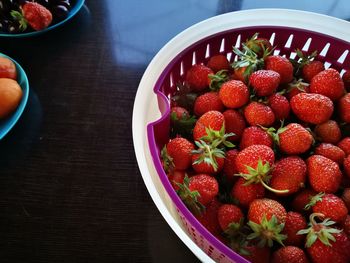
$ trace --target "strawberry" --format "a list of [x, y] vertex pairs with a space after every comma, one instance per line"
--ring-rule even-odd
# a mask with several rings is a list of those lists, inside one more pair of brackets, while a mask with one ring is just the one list
[[305, 219], [300, 213], [291, 211], [287, 213], [287, 215], [284, 228], [282, 232], [284, 234], [288, 237], [284, 240], [284, 244], [287, 245], [296, 246], [300, 246], [303, 244], [304, 240], [304, 236], [300, 235], [297, 234], [297, 232], [307, 227], [307, 224]]
[[290, 102], [291, 108], [295, 115], [302, 121], [307, 122], [313, 124], [319, 124], [325, 122], [330, 119], [333, 112], [334, 108], [332, 101], [327, 97], [320, 94], [302, 93], [296, 95], [292, 98]]
[[270, 182], [270, 186], [275, 189], [280, 190], [286, 189], [289, 190], [287, 193], [283, 193], [280, 195], [289, 195], [297, 192], [302, 187], [304, 187], [305, 179], [306, 181], [306, 176], [307, 168], [305, 163], [300, 157], [296, 156], [289, 156], [291, 157], [286, 157], [279, 160], [275, 163], [272, 173], [272, 176]]
[[341, 138], [341, 131], [336, 121], [332, 120], [329, 120], [325, 122], [317, 125], [316, 126], [314, 130], [314, 131], [320, 141], [327, 143], [329, 143], [336, 144]]
[[221, 87], [219, 93], [220, 98], [225, 107], [235, 109], [235, 108], [239, 108], [246, 104], [249, 100], [249, 92], [248, 88], [242, 81], [236, 80], [232, 80], [225, 82]]
[[218, 219], [221, 229], [228, 234], [233, 234], [242, 227], [244, 217], [243, 213], [239, 207], [235, 205], [229, 204], [224, 204], [219, 208], [218, 213]]
[[286, 97], [278, 93], [276, 93], [268, 97], [268, 104], [274, 113], [275, 115], [276, 120], [284, 120], [289, 118], [290, 110], [290, 106], [289, 102]]
[[343, 192], [341, 197], [349, 211], [350, 211], [350, 188], [345, 188]]
[[310, 84], [310, 92], [313, 93], [321, 94], [328, 97], [333, 101], [337, 100], [343, 96], [345, 92], [344, 84], [338, 71], [334, 69], [330, 68], [322, 71], [312, 78], [312, 80]]
[[304, 251], [298, 247], [294, 246], [288, 246], [280, 248], [273, 253], [271, 263], [287, 263], [285, 262], [292, 263], [307, 263], [309, 262], [306, 255]]
[[243, 248], [248, 252], [242, 255], [242, 256], [248, 260], [252, 263], [269, 263], [270, 261], [270, 256], [271, 252], [269, 248], [267, 247], [261, 247], [253, 245], [249, 245]]
[[193, 132], [193, 137], [194, 141], [199, 141], [202, 137], [207, 136], [207, 133], [206, 128], [211, 128], [211, 129], [216, 131], [220, 131], [225, 123], [223, 114], [221, 112], [217, 111], [208, 111], [199, 118], [196, 123]]
[[215, 236], [220, 236], [222, 231], [217, 216], [218, 210], [222, 204], [215, 198], [208, 204], [207, 204], [206, 208], [202, 213], [198, 214], [195, 215], [198, 221], [211, 233]]
[[171, 108], [171, 115], [175, 114], [175, 115], [177, 119], [188, 118], [190, 116], [189, 111], [184, 108], [179, 106], [175, 106]]
[[215, 55], [210, 57], [208, 62], [207, 65], [214, 73], [216, 73], [221, 70], [229, 70], [230, 68], [230, 64], [226, 56], [219, 54], [220, 55]]
[[244, 115], [249, 125], [254, 126], [259, 125], [267, 127], [271, 126], [275, 121], [275, 116], [271, 108], [268, 106], [258, 102], [251, 102], [245, 107], [244, 111]]
[[273, 150], [269, 147], [265, 145], [253, 145], [246, 148], [239, 152], [236, 158], [236, 165], [238, 172], [244, 174], [248, 174], [249, 172], [249, 168], [250, 166], [253, 170], [258, 168], [259, 160], [263, 165], [267, 164], [271, 166], [274, 162], [275, 158]]
[[287, 92], [286, 96], [290, 102], [291, 98], [300, 93], [309, 93], [309, 84], [305, 82], [304, 83], [302, 79], [298, 79], [300, 80], [295, 80], [290, 83], [289, 82], [287, 87], [288, 87], [286, 91]]
[[185, 79], [186, 83], [195, 91], [199, 92], [204, 90], [209, 86], [210, 80], [208, 76], [215, 73], [208, 67], [204, 65], [200, 64], [195, 64], [187, 71]]
[[311, 186], [316, 192], [335, 193], [338, 189], [340, 185], [342, 174], [337, 163], [323, 156], [319, 155], [312, 155], [306, 160], [308, 171], [309, 181]]
[[326, 70], [325, 69], [324, 65], [321, 61], [317, 60], [312, 60], [314, 61], [311, 61], [302, 68], [302, 75], [306, 82], [307, 81], [309, 83], [311, 82], [312, 78], [322, 71]]
[[261, 144], [261, 145], [265, 145], [271, 148], [272, 148], [273, 144], [273, 141], [271, 137], [268, 133], [268, 132], [261, 128], [257, 126], [252, 126], [245, 128], [242, 134], [241, 140], [240, 143], [240, 149], [242, 150], [252, 145]]
[[173, 171], [172, 171], [168, 174], [168, 178], [174, 189], [176, 191], [180, 189], [179, 184], [183, 184], [184, 183], [184, 179], [186, 175], [185, 171], [175, 170]]
[[350, 256], [350, 241], [346, 235], [346, 234], [335, 228], [330, 227], [335, 223], [326, 218], [322, 223], [318, 223], [314, 220], [316, 216], [323, 217], [323, 215], [315, 213], [310, 215], [310, 228], [299, 231], [298, 234], [307, 234], [305, 247], [310, 258], [313, 263], [326, 263], [331, 262], [344, 263], [349, 262]]
[[349, 155], [344, 159], [343, 164], [343, 166], [345, 174], [346, 175], [350, 178], [350, 157]]
[[350, 123], [350, 93], [348, 93], [339, 99], [338, 106], [338, 113], [341, 120], [347, 123]]
[[313, 138], [309, 131], [299, 124], [297, 123], [291, 123], [286, 126], [281, 128], [277, 132], [277, 143], [279, 146], [279, 148], [282, 152], [290, 155], [301, 154], [309, 150], [313, 142]]
[[231, 150], [228, 150], [226, 153], [223, 170], [224, 174], [226, 177], [228, 181], [228, 182], [233, 183], [236, 181], [237, 177], [233, 175], [237, 174], [237, 170], [235, 161], [238, 154], [238, 150], [234, 149]]
[[191, 165], [192, 159], [191, 151], [194, 150], [194, 145], [188, 140], [184, 138], [179, 137], [177, 138], [171, 139], [163, 149], [162, 151], [163, 165], [166, 171], [173, 168], [179, 170], [184, 170], [188, 169]]
[[259, 246], [265, 246], [266, 244], [270, 247], [272, 247], [274, 241], [276, 241], [282, 245], [283, 245], [282, 241], [288, 237], [280, 233], [283, 229], [285, 221], [286, 221], [287, 213], [285, 209], [280, 203], [276, 201], [271, 199], [264, 198], [262, 199], [256, 199], [250, 203], [247, 217], [249, 221], [248, 224], [254, 232], [252, 234], [248, 235], [247, 239], [251, 240], [259, 238], [260, 239]]
[[231, 141], [239, 141], [246, 126], [245, 120], [242, 114], [238, 111], [231, 109], [229, 109], [223, 112], [223, 113], [225, 121], [225, 129], [226, 133], [232, 133], [235, 134], [228, 139]]
[[48, 27], [52, 22], [53, 16], [52, 18], [52, 13], [47, 8], [40, 4], [35, 2], [26, 2], [26, 3], [22, 5], [21, 10], [22, 14], [16, 11], [12, 11], [11, 14], [16, 20], [19, 20], [20, 26], [20, 28], [24, 31], [26, 30], [28, 25], [33, 29], [36, 31], [39, 31], [44, 29]]
[[258, 37], [258, 34], [254, 34], [249, 40], [246, 40], [245, 45], [251, 50], [255, 53], [256, 53], [258, 57], [263, 57], [266, 53], [267, 52], [271, 52], [273, 48], [271, 44], [268, 39], [262, 37]]
[[339, 164], [340, 166], [343, 162], [345, 157], [345, 155], [344, 151], [340, 148], [332, 144], [328, 143], [321, 143], [320, 145], [316, 147], [315, 152], [315, 154], [324, 156]]
[[207, 174], [198, 174], [193, 176], [189, 179], [189, 183], [188, 187], [191, 192], [196, 191], [198, 191], [199, 195], [198, 196], [198, 200], [201, 204], [206, 205], [210, 203], [217, 195], [219, 191], [219, 188], [217, 180], [213, 177]]
[[280, 82], [281, 84], [285, 84], [291, 82], [293, 79], [293, 66], [291, 62], [286, 58], [279, 55], [274, 55], [270, 56], [265, 57], [265, 69], [270, 70], [272, 70], [280, 74]]
[[337, 196], [333, 194], [329, 194], [319, 193], [312, 198], [307, 206], [307, 208], [312, 207], [312, 212], [315, 213], [319, 213], [323, 214], [325, 218], [328, 218], [338, 223], [342, 223], [345, 219], [347, 214], [348, 214], [348, 210], [345, 204], [342, 199]]
[[350, 154], [350, 137], [345, 137], [336, 145], [343, 150], [346, 156]]
[[[263, 68], [264, 64], [264, 59], [269, 52], [268, 51], [261, 57], [260, 57], [252, 50], [246, 45], [243, 42], [242, 46], [242, 50], [238, 49], [239, 48], [233, 47], [234, 54], [235, 52], [236, 56], [237, 54], [238, 60], [233, 63], [232, 66], [234, 68], [235, 74], [239, 72], [238, 77], [243, 78], [242, 82], [246, 82], [249, 77], [253, 72]], [[239, 70], [240, 68], [245, 69], [243, 70]]]
[[269, 96], [273, 94], [277, 89], [280, 83], [280, 77], [279, 73], [276, 72], [271, 70], [259, 70], [252, 73], [249, 78], [249, 82], [253, 89], [257, 95], [258, 96]]
[[221, 101], [217, 92], [207, 92], [197, 97], [194, 103], [194, 107], [193, 111], [196, 116], [201, 116], [205, 113], [209, 111], [217, 111], [221, 112], [224, 110], [224, 106]]
[[245, 73], [247, 69], [247, 67], [237, 67], [239, 68], [234, 68], [233, 74], [231, 75], [231, 79], [235, 80], [239, 80], [246, 84], [247, 84], [248, 80], [247, 75]]
[[347, 91], [349, 91], [350, 87], [350, 70], [346, 70], [342, 77], [342, 79], [344, 83], [344, 85]]
[[305, 208], [309, 203], [312, 198], [317, 194], [314, 190], [307, 188], [306, 188], [296, 194], [296, 195], [292, 201], [291, 205], [292, 205], [293, 210], [294, 210], [300, 213], [304, 213], [308, 211]]
[[247, 184], [247, 182], [244, 178], [240, 177], [236, 182], [233, 187], [231, 191], [231, 195], [234, 199], [238, 201], [240, 206], [242, 206], [246, 208], [250, 205], [250, 203], [256, 199], [263, 198], [265, 194], [265, 189], [263, 185], [261, 184]]

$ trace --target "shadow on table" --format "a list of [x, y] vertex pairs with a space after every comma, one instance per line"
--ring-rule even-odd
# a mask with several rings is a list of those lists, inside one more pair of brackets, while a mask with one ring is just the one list
[[0, 142], [0, 167], [4, 168], [13, 166], [14, 165], [20, 165], [27, 155], [30, 150], [33, 143], [34, 142], [39, 139], [39, 132], [42, 120], [42, 110], [40, 102], [36, 94], [33, 90], [30, 90], [27, 104], [25, 109], [22, 115], [15, 126], [12, 129]]

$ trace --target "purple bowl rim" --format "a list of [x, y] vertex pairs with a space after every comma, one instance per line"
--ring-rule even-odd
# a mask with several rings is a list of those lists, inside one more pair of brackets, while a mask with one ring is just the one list
[[201, 39], [193, 43], [184, 49], [171, 60], [158, 78], [152, 91], [165, 102], [166, 108], [159, 119], [147, 125], [147, 136], [149, 148], [157, 173], [163, 185], [171, 199], [175, 204], [176, 208], [179, 209], [189, 223], [206, 239], [230, 259], [244, 263], [249, 262], [249, 261], [242, 257], [236, 252], [223, 243], [211, 233], [199, 222], [182, 201], [173, 188], [163, 168], [159, 158], [154, 135], [154, 126], [161, 122], [169, 115], [170, 109], [170, 103], [166, 96], [160, 91], [161, 85], [169, 71], [178, 61], [182, 56], [185, 53], [194, 46], [201, 42], [203, 42], [215, 36], [239, 30], [259, 28], [279, 29], [309, 32], [318, 35], [334, 39], [338, 41], [343, 42], [349, 45], [350, 43], [342, 39], [319, 32], [301, 28], [297, 28], [286, 26], [264, 25], [257, 26], [249, 26], [233, 28], [215, 33]]

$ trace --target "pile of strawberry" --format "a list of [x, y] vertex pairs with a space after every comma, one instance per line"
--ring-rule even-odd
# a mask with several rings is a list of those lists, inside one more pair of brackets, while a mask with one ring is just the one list
[[205, 63], [193, 65], [186, 73], [184, 82], [179, 84], [171, 99], [171, 138], [162, 150], [162, 163], [170, 181], [180, 197], [200, 222], [215, 236], [234, 250], [252, 262], [336, 262], [341, 263], [350, 262], [350, 137], [349, 133], [350, 111], [350, 70], [341, 75], [335, 68], [325, 69], [324, 64], [318, 60], [317, 51], [308, 54], [297, 49], [295, 59], [288, 59], [279, 55], [273, 55], [274, 48], [268, 40], [256, 34], [233, 51], [239, 58], [231, 64], [224, 55], [211, 56]]

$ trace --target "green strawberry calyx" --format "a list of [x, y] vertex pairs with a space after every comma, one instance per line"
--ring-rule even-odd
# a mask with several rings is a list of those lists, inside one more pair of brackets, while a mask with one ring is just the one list
[[318, 238], [324, 245], [328, 246], [332, 246], [333, 245], [329, 242], [331, 241], [335, 242], [336, 240], [334, 236], [331, 234], [335, 234], [343, 231], [329, 226], [331, 226], [337, 223], [333, 221], [332, 221], [328, 218], [324, 219], [320, 224], [315, 221], [315, 217], [325, 218], [323, 217], [325, 216], [321, 213], [312, 213], [310, 216], [310, 221], [309, 225], [310, 227], [306, 229], [300, 230], [296, 233], [299, 235], [306, 234], [306, 247], [311, 247]]
[[14, 10], [13, 9], [10, 13], [10, 14], [14, 20], [18, 21], [19, 25], [19, 28], [22, 32], [26, 30], [28, 26], [28, 24], [27, 20], [26, 20], [21, 12]]
[[229, 80], [229, 77], [228, 70], [221, 70], [214, 74], [209, 74], [208, 76], [210, 80], [210, 84], [209, 86], [210, 90], [215, 91], [221, 90], [220, 89], [223, 83]]
[[301, 71], [304, 66], [308, 64], [318, 55], [318, 51], [316, 50], [309, 55], [304, 54], [300, 49], [296, 49], [295, 51], [299, 59], [290, 59], [290, 61], [292, 64], [294, 68], [294, 75], [296, 76], [300, 75]]
[[271, 187], [268, 184], [271, 178], [270, 174], [272, 169], [268, 161], [264, 163], [260, 158], [258, 161], [257, 167], [255, 170], [254, 168], [247, 165], [246, 166], [248, 173], [246, 174], [242, 173], [238, 174], [236, 174], [236, 176], [240, 176], [244, 178], [246, 181], [243, 185], [245, 186], [249, 185], [253, 183], [260, 183], [268, 190], [272, 192], [281, 194], [286, 193], [290, 192], [289, 191], [288, 189], [282, 190], [278, 190]]
[[225, 146], [229, 148], [232, 148], [236, 146], [228, 140], [228, 138], [235, 135], [234, 133], [225, 133], [225, 126], [224, 123], [219, 131], [206, 127], [206, 135], [200, 138], [202, 140], [210, 143], [213, 144], [214, 140], [219, 145], [223, 144]]
[[197, 150], [194, 150], [190, 153], [195, 154], [199, 154], [199, 157], [192, 163], [195, 164], [205, 163], [212, 166], [215, 172], [218, 170], [218, 164], [216, 158], [225, 158], [225, 153], [222, 149], [216, 148], [220, 145], [221, 141], [216, 139], [211, 144], [207, 144], [204, 140], [195, 141], [195, 143], [198, 148]]
[[200, 215], [204, 212], [205, 208], [205, 206], [198, 201], [199, 196], [200, 198], [200, 193], [197, 191], [191, 191], [189, 188], [189, 178], [186, 173], [184, 180], [182, 184], [180, 183], [175, 183], [177, 184], [179, 188], [177, 191], [177, 193], [181, 199], [192, 212], [196, 215]]
[[182, 137], [186, 138], [190, 138], [192, 137], [193, 129], [197, 120], [196, 119], [195, 117], [185, 113], [181, 115], [180, 119], [174, 111], [170, 115], [171, 123], [172, 121], [171, 130], [171, 136], [176, 137], [180, 135]]
[[323, 192], [321, 192], [312, 197], [310, 197], [310, 201], [309, 203], [305, 205], [304, 210], [308, 210], [316, 204], [317, 202], [322, 201], [322, 197], [326, 194]]
[[258, 245], [259, 247], [263, 247], [267, 246], [272, 248], [274, 240], [283, 246], [284, 246], [283, 242], [287, 237], [286, 235], [282, 234], [281, 233], [283, 229], [285, 224], [283, 223], [279, 223], [277, 218], [274, 214], [269, 221], [267, 218], [265, 213], [260, 224], [258, 224], [252, 221], [250, 221], [247, 223], [253, 231], [253, 233], [249, 234], [247, 237], [248, 240], [251, 240], [258, 239]]

